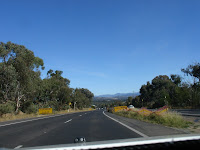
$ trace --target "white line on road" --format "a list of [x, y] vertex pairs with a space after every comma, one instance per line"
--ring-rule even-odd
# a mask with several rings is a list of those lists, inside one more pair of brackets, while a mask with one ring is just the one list
[[16, 147], [13, 149], [18, 149], [22, 147], [24, 145], [20, 145]]
[[81, 116], [83, 115], [78, 115]]
[[67, 123], [73, 120], [71, 119], [65, 122], [63, 123]]
[[60, 114], [58, 115], [54, 115], [40, 118], [30, 119], [32, 120], [27, 120], [16, 122], [11, 123], [7, 124], [0, 125], [0, 127], [11, 125], [21, 123], [32, 121], [43, 119], [55, 117], [65, 115], [67, 114]]
[[103, 110], [103, 114], [107, 117], [115, 121], [129, 129], [134, 132], [142, 136], [143, 137], [148, 137], [148, 136], [133, 128], [115, 119], [105, 114]]

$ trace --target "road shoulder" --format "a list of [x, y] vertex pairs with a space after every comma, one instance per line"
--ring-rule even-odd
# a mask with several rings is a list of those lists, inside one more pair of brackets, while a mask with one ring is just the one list
[[163, 125], [154, 124], [141, 121], [134, 119], [127, 118], [120, 116], [107, 112], [105, 112], [105, 114], [123, 123], [124, 124], [128, 125], [129, 127], [133, 128], [138, 131], [146, 135], [151, 137], [152, 136], [159, 136], [168, 135], [185, 134], [189, 132], [184, 131], [184, 130], [172, 128], [163, 126]]

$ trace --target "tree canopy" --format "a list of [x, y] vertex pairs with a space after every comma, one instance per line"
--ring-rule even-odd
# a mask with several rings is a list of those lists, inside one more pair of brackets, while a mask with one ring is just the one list
[[[66, 109], [70, 107], [69, 103], [77, 100], [77, 107], [80, 108], [88, 107], [91, 105], [91, 101], [94, 95], [87, 89], [82, 88], [80, 89], [76, 89], [70, 88], [70, 80], [62, 76], [63, 71], [57, 70], [53, 71], [51, 68], [47, 73], [47, 77], [42, 80], [40, 76], [43, 69], [44, 71], [44, 63], [42, 59], [34, 55], [33, 51], [27, 49], [25, 46], [16, 44], [11, 42], [4, 43], [0, 41], [0, 115], [7, 112], [16, 112], [22, 111], [31, 113], [37, 111], [37, 108], [42, 107], [51, 107], [55, 110], [61, 110]], [[8, 104], [13, 106], [5, 110]]]
[[[140, 89], [140, 93], [141, 95], [132, 100], [132, 103], [136, 105], [141, 106], [143, 100], [145, 106], [152, 108], [157, 108], [166, 105], [173, 107], [181, 107], [183, 108], [188, 107], [197, 108], [195, 107], [200, 107], [200, 84], [199, 80], [192, 83], [183, 82], [183, 78], [179, 75], [172, 74], [169, 78], [167, 75], [160, 75], [154, 78], [151, 82], [150, 84], [149, 80], [146, 85], [142, 85]], [[184, 73], [198, 79], [200, 78], [199, 73], [200, 75], [199, 63], [198, 63], [194, 65], [190, 65], [185, 69], [181, 69], [183, 73]]]

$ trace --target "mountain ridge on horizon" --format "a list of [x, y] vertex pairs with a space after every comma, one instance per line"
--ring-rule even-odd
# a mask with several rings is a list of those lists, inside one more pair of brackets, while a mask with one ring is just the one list
[[135, 92], [131, 93], [122, 93], [110, 94], [106, 94], [94, 96], [97, 97], [110, 97], [108, 98], [113, 97], [122, 97], [135, 96], [139, 95], [139, 92]]

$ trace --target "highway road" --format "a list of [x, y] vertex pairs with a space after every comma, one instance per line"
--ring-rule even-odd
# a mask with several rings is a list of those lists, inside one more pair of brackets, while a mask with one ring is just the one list
[[10, 122], [4, 123], [0, 123], [0, 147], [13, 148], [27, 147], [49, 145], [64, 144], [73, 143], [75, 138], [81, 136], [85, 137], [87, 142], [92, 141], [111, 140], [115, 139], [136, 138], [142, 136], [132, 131], [126, 127], [116, 122], [104, 115], [102, 110], [98, 111], [82, 112], [77, 113], [69, 114], [53, 117], [43, 119], [37, 118], [33, 120], [28, 119], [28, 120]]
[[184, 116], [189, 116], [200, 117], [200, 109], [174, 109], [171, 111], [175, 111], [179, 113]]
[[94, 110], [96, 111], [82, 112], [50, 116], [20, 120], [5, 122], [0, 122], [0, 148], [20, 148], [38, 146], [42, 146], [62, 144], [68, 144], [73, 143], [76, 137], [85, 137], [87, 142], [101, 141], [132, 138], [144, 137], [159, 136], [164, 135], [185, 134], [185, 132], [178, 130], [170, 128], [165, 127], [161, 125], [157, 125], [133, 119], [126, 118], [109, 113], [102, 110]]

